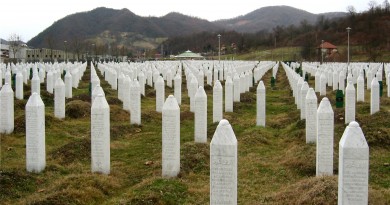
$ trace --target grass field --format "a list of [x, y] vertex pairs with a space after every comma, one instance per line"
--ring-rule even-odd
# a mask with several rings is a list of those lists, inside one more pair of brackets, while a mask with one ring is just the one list
[[[46, 106], [46, 147], [47, 165], [45, 170], [40, 174], [27, 173], [25, 165], [25, 121], [24, 108], [26, 100], [15, 100], [15, 130], [13, 134], [1, 136], [0, 204], [209, 204], [209, 144], [194, 144], [194, 114], [189, 111], [189, 100], [185, 86], [184, 77], [181, 111], [181, 172], [176, 179], [165, 179], [161, 177], [161, 113], [155, 112], [155, 91], [146, 85], [146, 95], [142, 99], [142, 126], [130, 125], [130, 114], [122, 109], [122, 104], [117, 98], [117, 93], [100, 77], [110, 107], [111, 119], [111, 175], [92, 174], [90, 166], [90, 98], [88, 92], [89, 70], [88, 68], [78, 89], [73, 89], [74, 98], [67, 100], [65, 120], [59, 120], [54, 117], [53, 98], [42, 85], [41, 94]], [[234, 103], [234, 113], [224, 113], [224, 118], [230, 121], [238, 140], [238, 204], [337, 204], [338, 143], [346, 127], [343, 118], [345, 109], [335, 108], [334, 170], [335, 176], [323, 177], [315, 177], [315, 144], [305, 144], [305, 121], [300, 119], [285, 73], [280, 66], [275, 87], [270, 87], [271, 72], [267, 72], [263, 78], [266, 89], [266, 109], [267, 113], [266, 128], [256, 127], [256, 85], [248, 92], [241, 95], [241, 103]], [[362, 128], [370, 147], [369, 204], [390, 204], [390, 99], [384, 95], [381, 99], [381, 111], [371, 116], [369, 112], [369, 90], [364, 103], [356, 103], [356, 118]], [[208, 96], [208, 142], [210, 142], [218, 123], [212, 123], [212, 88], [206, 85], [205, 89]], [[328, 88], [327, 95], [333, 106], [335, 101], [335, 94]], [[25, 85], [25, 99], [30, 95], [30, 87]], [[166, 87], [166, 96], [173, 93], [173, 89]], [[308, 82], [313, 87], [314, 81], [312, 76]]]

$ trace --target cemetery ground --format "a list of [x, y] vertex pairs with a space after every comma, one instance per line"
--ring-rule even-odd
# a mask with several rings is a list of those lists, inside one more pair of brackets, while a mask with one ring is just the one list
[[[130, 114], [122, 109], [122, 103], [117, 97], [117, 91], [113, 91], [97, 70], [110, 107], [111, 131], [111, 173], [107, 175], [91, 173], [90, 111], [91, 105], [88, 90], [90, 71], [88, 67], [78, 88], [73, 90], [73, 98], [66, 100], [66, 117], [63, 121], [54, 117], [54, 105], [53, 95], [48, 93], [42, 83], [41, 95], [45, 104], [46, 142], [46, 168], [41, 174], [27, 173], [25, 162], [25, 119], [24, 108], [30, 93], [30, 86], [25, 86], [24, 100], [15, 100], [15, 131], [9, 135], [1, 134], [0, 204], [209, 204], [209, 144], [218, 123], [212, 123], [212, 87], [206, 85], [205, 89], [208, 96], [208, 144], [194, 143], [194, 113], [189, 111], [189, 101], [183, 76], [182, 103], [180, 107], [181, 145], [181, 169], [178, 178], [167, 179], [161, 177], [161, 160], [162, 114], [155, 111], [155, 90], [146, 85], [145, 97], [142, 97], [142, 125], [130, 125]], [[280, 66], [275, 87], [270, 87], [271, 71], [267, 72], [262, 79], [266, 87], [266, 127], [256, 127], [256, 85], [248, 92], [241, 94], [241, 102], [234, 104], [234, 113], [224, 113], [224, 118], [228, 120], [232, 126], [238, 141], [238, 204], [337, 204], [338, 143], [345, 129], [343, 108], [335, 108], [335, 93], [328, 87], [327, 94], [335, 113], [334, 166], [334, 176], [315, 177], [315, 154], [316, 145], [305, 143], [305, 121], [300, 119], [284, 70]], [[356, 103], [356, 118], [362, 129], [370, 147], [369, 204], [390, 204], [390, 99], [386, 95], [386, 88], [384, 88], [380, 112], [370, 116], [369, 91], [365, 93], [365, 103]], [[166, 97], [174, 92], [172, 88], [165, 87]], [[309, 79], [310, 86], [314, 88], [314, 76]], [[318, 103], [323, 98], [318, 95]]]

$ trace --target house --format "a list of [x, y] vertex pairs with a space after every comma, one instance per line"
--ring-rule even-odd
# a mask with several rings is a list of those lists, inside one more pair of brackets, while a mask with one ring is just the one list
[[[340, 55], [337, 49], [337, 46], [334, 45], [328, 42], [325, 41], [321, 43], [317, 48], [319, 55], [319, 61], [321, 61], [323, 59], [324, 62], [329, 62], [340, 61]], [[322, 58], [321, 56], [322, 54]]]

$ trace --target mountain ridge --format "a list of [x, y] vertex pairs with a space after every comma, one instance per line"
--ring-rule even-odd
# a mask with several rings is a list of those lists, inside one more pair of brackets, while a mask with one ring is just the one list
[[[197, 17], [188, 16], [179, 12], [172, 12], [160, 17], [142, 17], [132, 12], [128, 8], [119, 9], [115, 9], [103, 7], [98, 7], [90, 11], [80, 12], [68, 15], [60, 19], [31, 39], [28, 44], [34, 47], [44, 47], [61, 48], [64, 46], [62, 42], [66, 41], [70, 42], [73, 39], [79, 39], [82, 41], [95, 42], [101, 44], [112, 44], [118, 46], [133, 46], [143, 48], [155, 48], [162, 40], [167, 38], [192, 34], [206, 31], [211, 32], [215, 32], [223, 30], [231, 30], [248, 33], [253, 33], [262, 30], [269, 30], [277, 26], [285, 26], [297, 24], [304, 20], [312, 24], [320, 15], [315, 14], [302, 10], [287, 6], [272, 6], [270, 7], [262, 7], [246, 14], [229, 19], [225, 19], [214, 21], [210, 21]], [[332, 12], [332, 17], [339, 16], [346, 13], [336, 12]], [[326, 17], [327, 14], [320, 14]]]

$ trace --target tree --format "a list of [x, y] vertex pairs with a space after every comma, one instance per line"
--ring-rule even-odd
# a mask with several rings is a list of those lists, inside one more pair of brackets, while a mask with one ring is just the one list
[[350, 16], [354, 16], [356, 14], [356, 10], [354, 6], [353, 5], [349, 5], [348, 7], [347, 5], [347, 12], [348, 12]]
[[384, 9], [385, 13], [388, 13], [390, 10], [390, 4], [388, 0], [385, 0], [382, 5], [383, 7], [383, 11]]
[[21, 36], [15, 33], [14, 33], [10, 35], [8, 39], [10, 51], [11, 49], [13, 53], [13, 59], [16, 59], [16, 54], [21, 48], [22, 44], [22, 40]]

